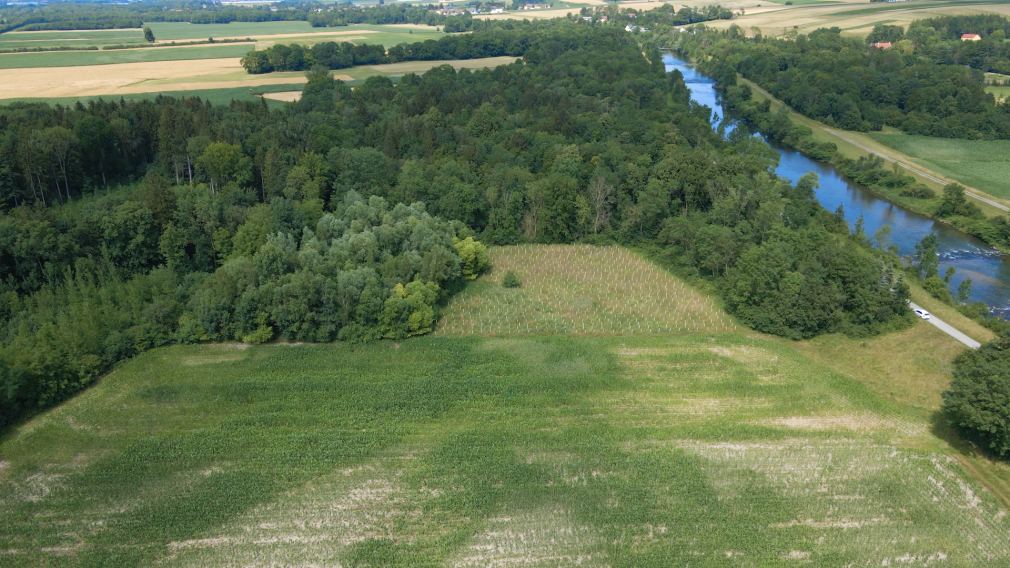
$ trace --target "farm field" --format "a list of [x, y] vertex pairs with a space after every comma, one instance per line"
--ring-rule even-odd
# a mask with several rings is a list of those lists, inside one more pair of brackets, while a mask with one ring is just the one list
[[[311, 44], [323, 41], [341, 41], [382, 44], [388, 47], [399, 43], [422, 41], [439, 37], [444, 33], [428, 26], [374, 25], [357, 25], [329, 28], [313, 28], [306, 22], [264, 22], [258, 23], [204, 24], [174, 23], [154, 23], [150, 25], [155, 32], [158, 43], [214, 39], [252, 39], [248, 42], [208, 44], [171, 47], [148, 47], [141, 34], [138, 47], [129, 49], [14, 53], [0, 54], [0, 69], [102, 65], [137, 62], [182, 61], [243, 56], [254, 47], [262, 49], [276, 43], [292, 43]], [[22, 36], [40, 37], [40, 41], [34, 43], [35, 48], [50, 45], [50, 36], [65, 43], [79, 36], [84, 39], [83, 45], [93, 45], [103, 32], [84, 31], [80, 32], [31, 32], [0, 34], [0, 49], [16, 47], [25, 41]], [[132, 42], [116, 40], [97, 45], [109, 45]], [[125, 31], [115, 31], [115, 38], [121, 37]], [[8, 47], [3, 41], [14, 42]], [[128, 30], [137, 34], [141, 32]]]
[[[471, 285], [450, 303], [437, 332], [444, 335], [520, 336], [525, 335], [646, 335], [703, 331], [722, 332], [742, 329], [710, 298], [696, 291], [681, 281], [670, 277], [660, 268], [623, 247], [598, 247], [587, 245], [524, 245], [490, 248], [492, 270]], [[508, 290], [500, 285], [504, 273], [516, 271], [524, 286]]]
[[299, 83], [281, 83], [277, 84], [227, 88], [205, 89], [194, 89], [174, 91], [170, 90], [161, 90], [150, 92], [110, 95], [97, 95], [73, 97], [39, 98], [27, 97], [23, 98], [0, 100], [0, 105], [25, 101], [70, 105], [78, 102], [85, 103], [95, 100], [110, 99], [131, 101], [136, 100], [149, 100], [161, 96], [166, 96], [178, 98], [189, 97], [196, 97], [204, 99], [213, 104], [227, 105], [232, 101], [238, 101], [255, 102], [265, 98], [270, 105], [280, 107], [284, 105], [268, 96], [272, 93], [297, 92], [300, 96], [301, 90], [293, 91], [293, 89], [301, 89], [303, 85]]
[[[252, 49], [252, 44], [247, 43], [166, 47], [143, 47], [132, 49], [111, 50], [59, 51], [0, 54], [0, 69], [28, 70], [38, 68], [90, 66], [153, 62], [178, 62], [179, 66], [191, 65], [191, 60], [230, 58], [240, 58]], [[88, 69], [78, 69], [72, 73], [83, 75], [87, 73]]]
[[955, 1], [944, 0], [936, 1], [923, 0], [912, 3], [869, 3], [865, 2], [807, 3], [795, 2], [792, 6], [781, 5], [775, 10], [755, 10], [745, 9], [745, 14], [728, 21], [720, 21], [706, 24], [716, 28], [727, 28], [732, 25], [737, 25], [747, 33], [752, 33], [754, 29], [760, 30], [763, 35], [778, 36], [788, 32], [808, 33], [821, 27], [837, 27], [849, 35], [864, 36], [870, 32], [875, 24], [908, 25], [912, 20], [945, 15], [995, 13], [1010, 16], [1010, 4], [988, 1], [959, 0]]
[[[195, 94], [201, 92], [221, 101], [229, 93], [248, 94], [251, 89], [261, 92], [269, 92], [299, 90], [306, 80], [304, 72], [279, 72], [252, 76], [244, 71], [237, 58], [196, 60], [183, 65], [176, 62], [158, 62], [58, 69], [0, 70], [0, 100], [30, 100], [45, 99], [57, 102], [70, 102], [103, 96], [110, 96], [169, 93]], [[383, 75], [395, 78], [411, 72], [420, 73], [439, 65], [448, 64], [458, 68], [485, 68], [514, 62], [515, 57], [495, 57], [465, 60], [426, 61], [355, 67], [341, 70], [333, 75], [344, 81], [358, 81], [374, 75]]]
[[181, 22], [153, 22], [149, 24], [158, 42], [208, 39], [210, 37], [217, 39], [238, 39], [251, 38], [259, 40], [280, 39], [288, 40], [303, 39], [311, 39], [317, 36], [327, 36], [336, 41], [339, 36], [349, 36], [354, 38], [346, 41], [363, 41], [391, 46], [399, 43], [420, 41], [436, 38], [444, 34], [434, 27], [419, 25], [380, 25], [358, 24], [335, 27], [313, 27], [306, 21], [278, 21], [274, 22], [234, 22], [226, 24], [196, 24]]
[[52, 31], [11, 32], [0, 34], [0, 50], [23, 48], [82, 47], [135, 44], [141, 45], [146, 44], [141, 28], [135, 29], [95, 30]]
[[873, 139], [911, 157], [913, 161], [945, 176], [959, 180], [982, 191], [1004, 199], [1010, 199], [1010, 141], [1002, 140], [959, 140], [905, 134], [898, 132], [870, 133]]
[[[855, 379], [805, 355], [801, 344], [734, 331], [714, 333], [699, 326], [693, 331], [655, 336], [568, 337], [429, 337], [364, 345], [207, 345], [158, 348], [124, 364], [83, 395], [22, 425], [0, 442], [0, 554], [11, 567], [50, 564], [205, 566], [209, 565], [380, 564], [656, 566], [735, 563], [747, 565], [945, 563], [957, 566], [1010, 564], [1006, 506], [966, 473], [951, 449], [930, 431], [927, 411], [879, 396]], [[679, 288], [677, 311], [690, 314], [706, 296], [652, 266], [650, 287], [634, 286], [645, 261], [625, 250], [630, 265], [603, 265], [599, 256], [621, 252], [572, 247], [570, 258], [627, 285], [626, 307], [611, 302], [598, 309], [623, 315], [661, 289]], [[598, 287], [596, 274], [574, 271], [568, 282], [576, 291]], [[516, 247], [494, 255], [533, 264], [539, 251]], [[556, 298], [554, 308], [580, 306], [578, 294]], [[542, 284], [527, 274], [522, 289], [533, 295]], [[477, 300], [498, 301], [486, 286], [476, 286]]]

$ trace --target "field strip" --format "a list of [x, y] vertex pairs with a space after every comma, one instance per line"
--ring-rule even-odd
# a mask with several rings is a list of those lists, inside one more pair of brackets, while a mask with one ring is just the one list
[[72, 34], [86, 32], [92, 33], [95, 32], [108, 33], [117, 32], [141, 32], [143, 28], [107, 28], [109, 29], [91, 30], [15, 30], [1, 34], [0, 37], [4, 36], [15, 35], [44, 34], [56, 33], [65, 34]]
[[[204, 49], [216, 47], [226, 47], [232, 45], [250, 44], [255, 43], [255, 39], [251, 39], [248, 42], [244, 41], [214, 44], [207, 43], [203, 43], [187, 45], [179, 45], [171, 46], [169, 43], [164, 46], [151, 46], [148, 44], [137, 44], [143, 47], [133, 47], [120, 49], [70, 50], [27, 51], [0, 53], [0, 57], [37, 56], [41, 53], [86, 53], [107, 55], [119, 52], [129, 52], [159, 50], [171, 49], [174, 50], [191, 50]], [[178, 40], [181, 41], [192, 41], [190, 40]]]
[[[223, 88], [306, 82], [304, 76], [245, 75], [238, 58], [224, 58], [186, 61], [167, 61], [85, 66], [18, 69], [0, 69], [0, 99], [58, 97], [127, 94], [175, 90]], [[215, 81], [215, 76], [229, 75], [237, 78]], [[155, 85], [148, 81], [159, 81]]]
[[[310, 38], [329, 37], [359, 36], [378, 33], [374, 30], [349, 30], [343, 31], [299, 32], [272, 34], [242, 34], [230, 36], [212, 36], [216, 41], [233, 40], [244, 40], [248, 39], [254, 41], [280, 39], [312, 37]], [[159, 40], [155, 42], [160, 45], [171, 45], [180, 42], [193, 40], [176, 40]]]
[[[250, 75], [241, 67], [240, 58], [217, 58], [181, 61], [165, 61], [62, 67], [0, 69], [0, 99], [49, 98], [150, 93], [170, 91], [217, 89], [306, 83], [304, 73], [292, 72]], [[441, 65], [450, 65], [455, 68], [488, 68], [517, 61], [515, 57], [495, 57], [463, 60], [416, 61], [358, 67], [345, 69], [346, 73], [334, 73], [334, 79], [350, 81], [373, 75], [399, 76], [409, 73], [421, 73]]]

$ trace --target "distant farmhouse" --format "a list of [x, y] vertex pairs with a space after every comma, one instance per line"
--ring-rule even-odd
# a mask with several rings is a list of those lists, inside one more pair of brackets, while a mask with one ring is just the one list
[[980, 35], [971, 33], [966, 33], [961, 35], [961, 41], [979, 41], [982, 39]]
[[872, 44], [872, 47], [883, 50], [891, 49], [893, 46], [892, 42], [880, 41]]

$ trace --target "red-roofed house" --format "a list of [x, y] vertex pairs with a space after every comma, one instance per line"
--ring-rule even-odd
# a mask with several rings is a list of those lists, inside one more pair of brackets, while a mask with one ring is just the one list
[[966, 33], [961, 35], [961, 41], [979, 41], [983, 38], [978, 34], [974, 34]]
[[893, 45], [892, 42], [886, 42], [880, 41], [882, 42], [877, 42], [872, 44], [872, 47], [883, 50], [890, 49], [891, 49]]

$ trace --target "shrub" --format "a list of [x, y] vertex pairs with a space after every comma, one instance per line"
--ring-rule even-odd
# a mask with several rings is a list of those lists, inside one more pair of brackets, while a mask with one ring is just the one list
[[502, 286], [506, 288], [517, 288], [521, 287], [521, 282], [519, 277], [515, 272], [510, 270], [504, 276], [502, 280]]
[[928, 187], [922, 184], [914, 184], [901, 190], [900, 194], [903, 196], [920, 199], [930, 199], [935, 197], [936, 195], [934, 191]]
[[953, 378], [950, 388], [943, 395], [943, 410], [953, 424], [969, 437], [978, 441], [995, 454], [1004, 458], [1010, 456], [1010, 339], [1003, 338], [989, 343], [974, 351], [965, 352], [955, 360]]
[[454, 246], [462, 263], [462, 269], [464, 277], [469, 280], [473, 280], [486, 271], [490, 266], [490, 259], [485, 245], [471, 237], [460, 240], [454, 240]]

